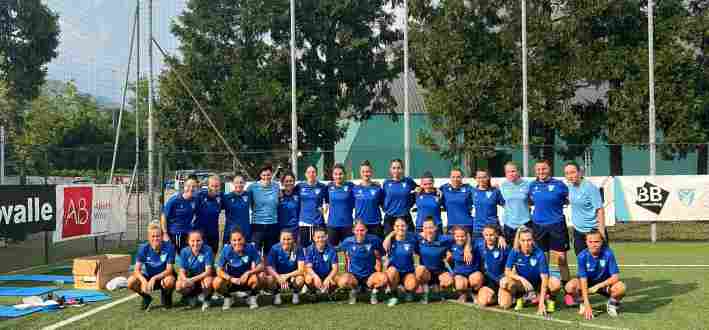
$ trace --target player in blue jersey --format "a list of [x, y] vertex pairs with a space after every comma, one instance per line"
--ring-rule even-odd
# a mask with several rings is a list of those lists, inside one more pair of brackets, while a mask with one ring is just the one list
[[188, 246], [181, 250], [179, 262], [180, 269], [176, 286], [177, 291], [179, 292], [192, 308], [196, 307], [199, 301], [202, 303], [202, 311], [206, 311], [209, 306], [209, 302], [213, 287], [214, 272], [213, 274], [214, 255], [210, 247], [204, 244], [201, 232], [195, 230], [190, 232], [188, 236]]
[[[448, 235], [439, 235], [433, 219], [429, 218], [424, 220], [423, 229], [418, 240], [420, 258], [419, 263], [415, 270], [417, 282], [422, 286], [423, 292], [422, 303], [426, 304], [429, 302], [431, 289], [434, 291], [450, 288], [453, 284], [453, 277], [446, 262], [447, 257], [454, 243], [453, 237]], [[468, 264], [472, 262], [472, 249], [469, 244], [465, 251], [465, 260]]]
[[446, 211], [447, 219], [447, 232], [454, 226], [461, 226], [468, 232], [472, 232], [473, 222], [473, 218], [471, 212], [473, 205], [473, 188], [469, 185], [463, 183], [463, 171], [457, 168], [453, 168], [450, 173], [450, 181], [440, 187], [442, 198], [441, 202]]
[[305, 260], [302, 248], [297, 245], [291, 230], [287, 229], [282, 229], [280, 237], [280, 243], [273, 246], [266, 259], [266, 270], [264, 278], [265, 286], [275, 291], [274, 304], [279, 306], [282, 302], [280, 291], [287, 290], [292, 290], [292, 304], [299, 304], [299, 293], [305, 282], [304, 276], [305, 264]]
[[209, 176], [207, 189], [201, 191], [197, 200], [196, 224], [195, 229], [199, 230], [203, 233], [205, 244], [209, 245], [213, 251], [217, 251], [219, 247], [219, 217], [223, 207], [223, 194], [221, 191], [221, 181], [218, 176]]
[[327, 226], [328, 230], [328, 238], [330, 246], [337, 246], [346, 238], [352, 235], [354, 200], [353, 190], [354, 186], [351, 182], [345, 181], [345, 170], [343, 164], [336, 164], [333, 168], [332, 172], [333, 180], [328, 186], [325, 199], [328, 216]]
[[545, 252], [549, 252], [550, 260], [558, 263], [562, 281], [566, 283], [570, 278], [567, 257], [567, 252], [569, 248], [569, 236], [563, 209], [568, 202], [568, 187], [563, 182], [552, 177], [549, 163], [545, 160], [539, 160], [535, 165], [536, 180], [531, 183], [529, 189], [529, 200], [535, 206], [531, 215], [532, 220], [531, 227], [534, 233], [537, 246]]
[[417, 209], [415, 227], [416, 232], [419, 233], [423, 230], [423, 222], [428, 217], [432, 217], [439, 233], [443, 232], [441, 216], [441, 193], [435, 188], [433, 175], [429, 170], [423, 174], [421, 181], [420, 190], [416, 195], [416, 199], [415, 204]]
[[242, 175], [237, 175], [232, 179], [233, 191], [224, 195], [225, 223], [223, 238], [222, 240], [223, 244], [228, 244], [230, 240], [229, 237], [230, 233], [235, 229], [240, 229], [244, 235], [247, 242], [251, 242], [250, 203], [250, 198], [248, 194], [245, 190], [245, 181]]
[[281, 176], [282, 191], [279, 198], [278, 211], [278, 220], [281, 232], [284, 230], [290, 231], [296, 241], [298, 240], [299, 226], [300, 198], [295, 189], [295, 176], [292, 172], [287, 172]]
[[217, 261], [217, 276], [213, 282], [214, 291], [224, 296], [224, 300], [222, 310], [229, 310], [234, 302], [231, 293], [236, 292], [248, 292], [247, 303], [250, 309], [258, 308], [257, 297], [257, 289], [260, 285], [259, 276], [263, 271], [263, 267], [260, 254], [253, 244], [247, 243], [243, 234], [239, 229], [235, 229], [230, 235], [230, 243], [224, 246]]
[[624, 283], [619, 280], [619, 269], [613, 252], [603, 241], [603, 237], [599, 231], [595, 229], [586, 234], [586, 244], [588, 248], [581, 252], [577, 257], [578, 267], [577, 279], [572, 279], [566, 286], [566, 292], [574, 296], [577, 301], [582, 297], [582, 303], [580, 306], [579, 313], [589, 320], [594, 317], [592, 308], [589, 299], [589, 294], [598, 293], [609, 298], [606, 306], [608, 314], [612, 317], [617, 317], [620, 302], [625, 295], [626, 287]]
[[327, 231], [322, 227], [314, 228], [313, 235], [313, 244], [305, 250], [305, 280], [306, 288], [322, 293], [329, 293], [337, 287], [336, 280], [339, 266], [337, 252], [334, 248], [327, 243]]
[[370, 304], [378, 304], [378, 293], [380, 289], [387, 286], [387, 278], [386, 274], [382, 272], [382, 267], [381, 258], [384, 252], [381, 239], [375, 235], [367, 234], [367, 227], [363, 222], [359, 221], [355, 224], [353, 231], [354, 235], [347, 238], [340, 244], [339, 249], [346, 254], [347, 262], [347, 272], [337, 278], [339, 288], [350, 289], [349, 300], [349, 304], [355, 304], [358, 292], [363, 289], [370, 289]]
[[[473, 196], [475, 213], [472, 234], [472, 239], [482, 240], [482, 231], [485, 226], [489, 224], [499, 225], [499, 220], [497, 210], [497, 205], [504, 206], [504, 200], [500, 190], [496, 187], [492, 187], [489, 171], [485, 169], [478, 169], [476, 172], [477, 187], [473, 187]], [[500, 241], [503, 245], [507, 243], [504, 239]]]
[[415, 274], [415, 262], [414, 258], [418, 253], [418, 244], [416, 235], [407, 231], [407, 224], [406, 220], [402, 218], [397, 218], [394, 224], [394, 231], [387, 236], [383, 244], [384, 248], [387, 252], [388, 264], [386, 268], [386, 272], [388, 280], [388, 288], [393, 289], [395, 292], [388, 302], [389, 307], [398, 304], [398, 296], [400, 284], [403, 284], [406, 301], [413, 301], [413, 295], [418, 285]]
[[564, 168], [565, 176], [568, 182], [569, 194], [569, 202], [571, 209], [571, 222], [574, 227], [574, 251], [577, 256], [587, 247], [585, 235], [594, 229], [600, 232], [604, 239], [604, 243], [607, 243], [607, 234], [605, 226], [605, 213], [600, 191], [593, 183], [583, 177], [578, 164], [573, 162], [568, 162]]
[[524, 302], [530, 302], [538, 306], [537, 311], [539, 314], [544, 315], [555, 311], [555, 296], [561, 288], [561, 284], [558, 279], [549, 275], [549, 268], [544, 251], [535, 246], [534, 235], [531, 229], [524, 227], [520, 227], [515, 238], [514, 248], [510, 251], [505, 268], [505, 286], [518, 297], [514, 310], [521, 310], [524, 306]]
[[510, 249], [508, 246], [501, 247], [499, 243], [500, 235], [498, 226], [489, 224], [483, 228], [483, 241], [478, 241], [476, 247], [482, 261], [482, 266], [484, 270], [484, 285], [479, 291], [476, 302], [479, 306], [483, 307], [491, 305], [495, 302], [495, 296], [498, 305], [505, 309], [509, 308], [512, 304], [512, 297], [511, 293], [502, 280], [505, 275], [505, 268]]
[[248, 186], [247, 191], [250, 198], [252, 214], [252, 239], [255, 246], [259, 253], [267, 254], [273, 245], [278, 242], [280, 234], [277, 215], [278, 213], [278, 204], [280, 192], [280, 187], [278, 183], [273, 181], [273, 171], [272, 166], [267, 164], [262, 167], [259, 171], [259, 176], [260, 180]]
[[504, 165], [505, 179], [500, 185], [500, 189], [504, 202], [504, 224], [502, 227], [500, 235], [505, 239], [508, 244], [512, 245], [515, 237], [516, 231], [521, 225], [526, 225], [530, 222], [529, 193], [529, 188], [530, 182], [520, 177], [518, 166], [511, 161]]
[[451, 247], [450, 258], [452, 262], [452, 267], [455, 289], [459, 295], [458, 301], [465, 304], [469, 291], [478, 292], [483, 284], [483, 275], [481, 271], [481, 265], [480, 254], [475, 251], [475, 248], [472, 249], [473, 255], [473, 262], [466, 262], [465, 257], [465, 253], [466, 247], [469, 243], [469, 238], [467, 233], [461, 226], [453, 226], [452, 233], [454, 239], [454, 243]]
[[162, 231], [159, 224], [152, 223], [147, 227], [148, 238], [148, 242], [139, 246], [136, 257], [136, 262], [133, 274], [129, 277], [127, 286], [130, 290], [139, 294], [142, 298], [141, 309], [149, 311], [152, 301], [151, 293], [158, 288], [161, 292], [161, 302], [167, 308], [172, 307], [172, 296], [175, 285], [175, 279], [173, 270], [173, 266], [175, 259], [175, 251], [173, 245], [168, 241], [163, 241], [162, 236]]
[[195, 217], [196, 207], [196, 201], [193, 197], [197, 195], [197, 182], [191, 178], [185, 181], [183, 191], [172, 196], [168, 199], [163, 208], [160, 221], [163, 234], [163, 240], [169, 241], [178, 249], [187, 246], [187, 235], [191, 228]]
[[355, 203], [355, 218], [360, 219], [368, 226], [368, 233], [376, 235], [383, 239], [382, 217], [380, 208], [382, 207], [384, 199], [384, 193], [381, 187], [378, 183], [372, 181], [373, 172], [372, 167], [368, 160], [364, 160], [360, 166], [360, 175], [361, 179], [360, 184], [353, 186], [353, 192]]
[[327, 192], [327, 186], [317, 180], [317, 168], [311, 165], [306, 168], [305, 175], [306, 181], [299, 183], [296, 187], [296, 192], [298, 193], [300, 201], [299, 224], [299, 233], [298, 238], [300, 247], [307, 247], [311, 245], [314, 229], [325, 225], [323, 214], [323, 206]]
[[395, 219], [402, 217], [407, 221], [407, 228], [414, 228], [413, 222], [411, 217], [410, 210], [414, 203], [413, 201], [414, 195], [417, 185], [415, 181], [409, 177], [404, 177], [404, 165], [402, 159], [393, 159], [390, 163], [390, 178], [384, 181], [382, 187], [384, 191], [384, 218], [383, 223], [385, 236], [392, 232]]

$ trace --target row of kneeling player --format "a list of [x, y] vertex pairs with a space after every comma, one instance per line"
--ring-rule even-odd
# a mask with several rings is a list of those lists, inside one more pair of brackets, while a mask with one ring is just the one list
[[[282, 304], [281, 293], [290, 292], [293, 304], [298, 304], [301, 294], [310, 293], [315, 300], [324, 295], [331, 298], [337, 290], [349, 291], [349, 304], [355, 304], [359, 293], [369, 292], [371, 304], [378, 304], [381, 295], [388, 296], [387, 305], [398, 305], [400, 296], [409, 303], [419, 297], [420, 303], [429, 303], [431, 295], [454, 291], [460, 303], [470, 299], [480, 306], [498, 305], [502, 308], [522, 309], [527, 302], [536, 305], [539, 313], [544, 314], [555, 311], [555, 299], [562, 289], [560, 280], [550, 275], [546, 254], [535, 246], [532, 229], [522, 226], [517, 230], [513, 248], [499, 243], [499, 228], [494, 225], [485, 226], [481, 239], [472, 239], [464, 228], [452, 227], [450, 235], [441, 235], [433, 219], [425, 220], [420, 234], [409, 231], [406, 219], [396, 219], [393, 231], [383, 240], [367, 233], [367, 226], [360, 221], [355, 224], [353, 234], [336, 247], [327, 244], [327, 230], [319, 228], [313, 231], [313, 244], [303, 249], [296, 244], [291, 231], [283, 230], [279, 241], [263, 258], [255, 247], [247, 242], [242, 232], [237, 229], [230, 233], [230, 242], [223, 247], [216, 259], [210, 247], [203, 243], [199, 230], [189, 233], [188, 246], [179, 252], [177, 279], [174, 267], [176, 253], [171, 243], [163, 240], [160, 225], [152, 224], [148, 227], [149, 241], [139, 247], [134, 273], [129, 280], [129, 288], [142, 296], [142, 309], [148, 310], [152, 303], [151, 292], [160, 290], [163, 306], [172, 307], [172, 294], [175, 289], [180, 293], [186, 305], [208, 309], [214, 293], [223, 297], [223, 310], [231, 308], [235, 295], [245, 297], [249, 308], [257, 308], [259, 293], [273, 294], [273, 304]], [[609, 315], [616, 316], [620, 302], [625, 293], [625, 286], [619, 279], [619, 270], [612, 250], [603, 243], [603, 236], [595, 231], [585, 235], [588, 248], [578, 255], [578, 277], [565, 284], [566, 305], [580, 305], [579, 313], [588, 319], [593, 317], [589, 294], [598, 293], [608, 297], [607, 310]], [[347, 272], [340, 272], [338, 252], [344, 255]]]

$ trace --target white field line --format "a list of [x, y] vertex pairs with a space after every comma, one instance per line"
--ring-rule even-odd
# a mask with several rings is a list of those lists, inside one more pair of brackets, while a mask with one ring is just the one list
[[505, 310], [493, 308], [481, 308], [476, 305], [472, 303], [462, 303], [455, 300], [448, 300], [448, 302], [474, 307], [484, 311], [492, 312], [526, 318], [539, 320], [553, 322], [573, 326], [580, 326], [593, 328], [607, 330], [629, 330], [626, 328], [620, 328], [585, 322], [564, 320], [560, 319], [533, 314], [528, 314], [520, 313], [509, 310]]
[[55, 330], [61, 327], [63, 327], [80, 320], [100, 312], [111, 308], [115, 306], [136, 298], [140, 296], [136, 294], [133, 294], [126, 297], [120, 299], [116, 301], [106, 304], [94, 309], [90, 310], [85, 313], [77, 315], [49, 326], [42, 328], [42, 330]]

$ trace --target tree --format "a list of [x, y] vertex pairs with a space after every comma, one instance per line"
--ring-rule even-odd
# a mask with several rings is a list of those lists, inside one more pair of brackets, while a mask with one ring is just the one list
[[6, 136], [13, 136], [16, 131], [17, 123], [16, 113], [17, 105], [14, 98], [10, 93], [9, 89], [4, 81], [0, 80], [0, 126], [4, 126], [6, 131]]
[[[223, 149], [222, 144], [208, 125], [177, 78], [182, 76], [230, 144], [237, 150], [247, 152], [239, 156], [248, 168], [267, 161], [288, 162], [288, 146], [290, 142], [289, 5], [285, 0], [226, 1], [191, 0], [172, 30], [181, 42], [180, 58], [170, 58], [171, 68], [161, 75], [160, 102], [160, 137], [162, 142], [189, 150], [201, 145], [203, 152]], [[394, 102], [383, 82], [393, 80], [398, 70], [386, 61], [384, 48], [397, 38], [391, 27], [394, 18], [382, 9], [383, 1], [308, 1], [297, 1], [297, 45], [300, 59], [297, 71], [298, 78], [299, 144], [303, 149], [320, 148], [331, 152], [334, 145], [344, 134], [345, 127], [339, 122], [341, 118], [366, 119], [371, 113], [393, 108]], [[332, 153], [325, 153], [330, 157], [326, 163], [332, 163]]]
[[46, 64], [57, 56], [56, 49], [59, 43], [59, 36], [58, 15], [53, 12], [40, 0], [5, 0], [0, 3], [0, 79], [8, 82], [12, 94], [20, 104], [25, 103], [37, 96], [46, 76]]

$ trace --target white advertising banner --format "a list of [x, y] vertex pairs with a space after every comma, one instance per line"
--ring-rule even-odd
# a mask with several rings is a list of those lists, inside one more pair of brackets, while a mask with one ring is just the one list
[[693, 175], [691, 176], [625, 176], [615, 177], [614, 193], [616, 218], [620, 221], [692, 221], [709, 220], [709, 175]]
[[127, 226], [126, 202], [127, 194], [121, 185], [61, 185], [56, 187], [57, 205], [57, 225], [54, 235], [54, 242], [58, 242], [80, 238], [101, 236], [126, 232]]

